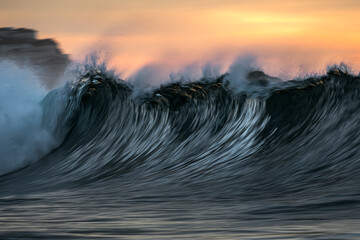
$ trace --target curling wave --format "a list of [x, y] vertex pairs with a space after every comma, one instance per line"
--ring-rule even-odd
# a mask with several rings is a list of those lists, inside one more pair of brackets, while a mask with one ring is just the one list
[[[246, 78], [252, 87], [250, 91], [235, 89], [229, 73], [214, 79], [201, 79], [196, 82], [166, 84], [154, 90], [135, 96], [133, 86], [98, 68], [90, 69], [74, 81], [68, 83], [64, 88], [53, 90], [41, 102], [43, 110], [42, 125], [60, 144], [40, 160], [25, 168], [2, 177], [0, 183], [2, 192], [42, 190], [54, 186], [73, 187], [81, 185], [109, 183], [122, 190], [155, 189], [177, 192], [184, 188], [217, 196], [237, 195], [242, 196], [273, 195], [291, 193], [306, 196], [316, 191], [317, 196], [347, 192], [342, 198], [360, 196], [356, 183], [360, 180], [359, 142], [360, 90], [359, 77], [350, 74], [340, 67], [333, 67], [324, 75], [301, 80], [282, 82], [259, 71], [247, 73]], [[38, 185], [40, 179], [46, 180], [47, 186]], [[19, 187], [15, 189], [10, 186], [16, 183]]]

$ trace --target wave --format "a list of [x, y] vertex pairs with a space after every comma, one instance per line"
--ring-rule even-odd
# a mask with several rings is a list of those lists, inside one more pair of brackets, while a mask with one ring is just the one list
[[[5, 191], [14, 191], [7, 184], [14, 181], [23, 181], [23, 189], [40, 189], [36, 179], [46, 179], [47, 187], [54, 185], [76, 186], [116, 180], [123, 188], [146, 187], [169, 189], [187, 186], [199, 186], [216, 195], [272, 192], [285, 193], [312, 192], [335, 193], [347, 189], [349, 194], [358, 194], [358, 188], [353, 183], [359, 180], [360, 165], [358, 148], [359, 144], [360, 77], [350, 74], [342, 65], [329, 68], [327, 74], [299, 80], [284, 81], [267, 75], [260, 70], [243, 72], [239, 75], [230, 72], [215, 78], [203, 78], [197, 81], [168, 83], [146, 92], [138, 93], [133, 85], [120, 79], [100, 66], [89, 66], [74, 80], [69, 82], [62, 88], [50, 91], [36, 107], [42, 109], [34, 120], [36, 124], [26, 126], [37, 134], [46, 133], [41, 142], [49, 144], [38, 155], [21, 151], [22, 155], [33, 156], [31, 161], [15, 161], [18, 167], [29, 166], [2, 177], [0, 185]], [[15, 166], [4, 168], [11, 161], [10, 152], [1, 160], [2, 174], [14, 170]], [[21, 131], [21, 138], [34, 139], [33, 133]], [[30, 149], [37, 149], [39, 142], [31, 141]]]

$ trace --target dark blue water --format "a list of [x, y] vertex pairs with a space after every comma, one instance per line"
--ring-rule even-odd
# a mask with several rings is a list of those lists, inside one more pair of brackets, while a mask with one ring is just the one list
[[[102, 70], [93, 68], [76, 77], [65, 86], [48, 93], [39, 105], [41, 109], [41, 128], [53, 139], [42, 143], [52, 150], [33, 148], [17, 166], [12, 154], [1, 156], [0, 197], [0, 239], [360, 239], [360, 154], [359, 150], [360, 136], [360, 77], [352, 75], [339, 68], [333, 68], [325, 75], [302, 80], [281, 82], [258, 71], [247, 74], [249, 88], [235, 88], [229, 73], [214, 79], [201, 79], [197, 82], [167, 84], [150, 91], [134, 94], [134, 87]], [[35, 128], [30, 126], [23, 131]]]

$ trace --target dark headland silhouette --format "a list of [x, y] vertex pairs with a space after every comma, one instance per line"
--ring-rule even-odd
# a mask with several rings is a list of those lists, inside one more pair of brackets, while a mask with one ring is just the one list
[[0, 61], [7, 60], [14, 62], [19, 65], [32, 68], [41, 78], [46, 87], [50, 88], [54, 87], [57, 81], [62, 75], [66, 67], [70, 61], [67, 54], [62, 53], [57, 44], [53, 39], [37, 39], [36, 36], [37, 31], [25, 28], [19, 28], [5, 27], [0, 29]]

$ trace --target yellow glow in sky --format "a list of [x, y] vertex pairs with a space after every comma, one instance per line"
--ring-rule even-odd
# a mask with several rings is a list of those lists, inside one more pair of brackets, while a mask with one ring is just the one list
[[140, 67], [150, 63], [165, 63], [170, 66], [181, 66], [196, 62], [218, 62], [227, 65], [236, 57], [243, 54], [252, 54], [256, 56], [264, 70], [271, 74], [289, 76], [305, 71], [310, 72], [324, 70], [326, 65], [343, 61], [351, 65], [355, 70], [359, 70], [360, 60], [360, 0], [324, 0], [314, 1], [307, 0], [295, 1], [275, 0], [271, 1], [259, 0], [246, 0], [242, 1], [228, 0], [211, 0], [189, 1], [162, 0], [130, 1], [108, 0], [103, 2], [92, 0], [52, 1], [38, 0], [8, 1], [0, 0], [0, 22], [2, 26], [25, 27], [38, 30], [41, 38], [56, 38], [64, 52], [70, 54], [73, 59], [80, 60], [88, 53], [94, 50], [103, 50], [111, 57], [111, 64], [128, 75]]

